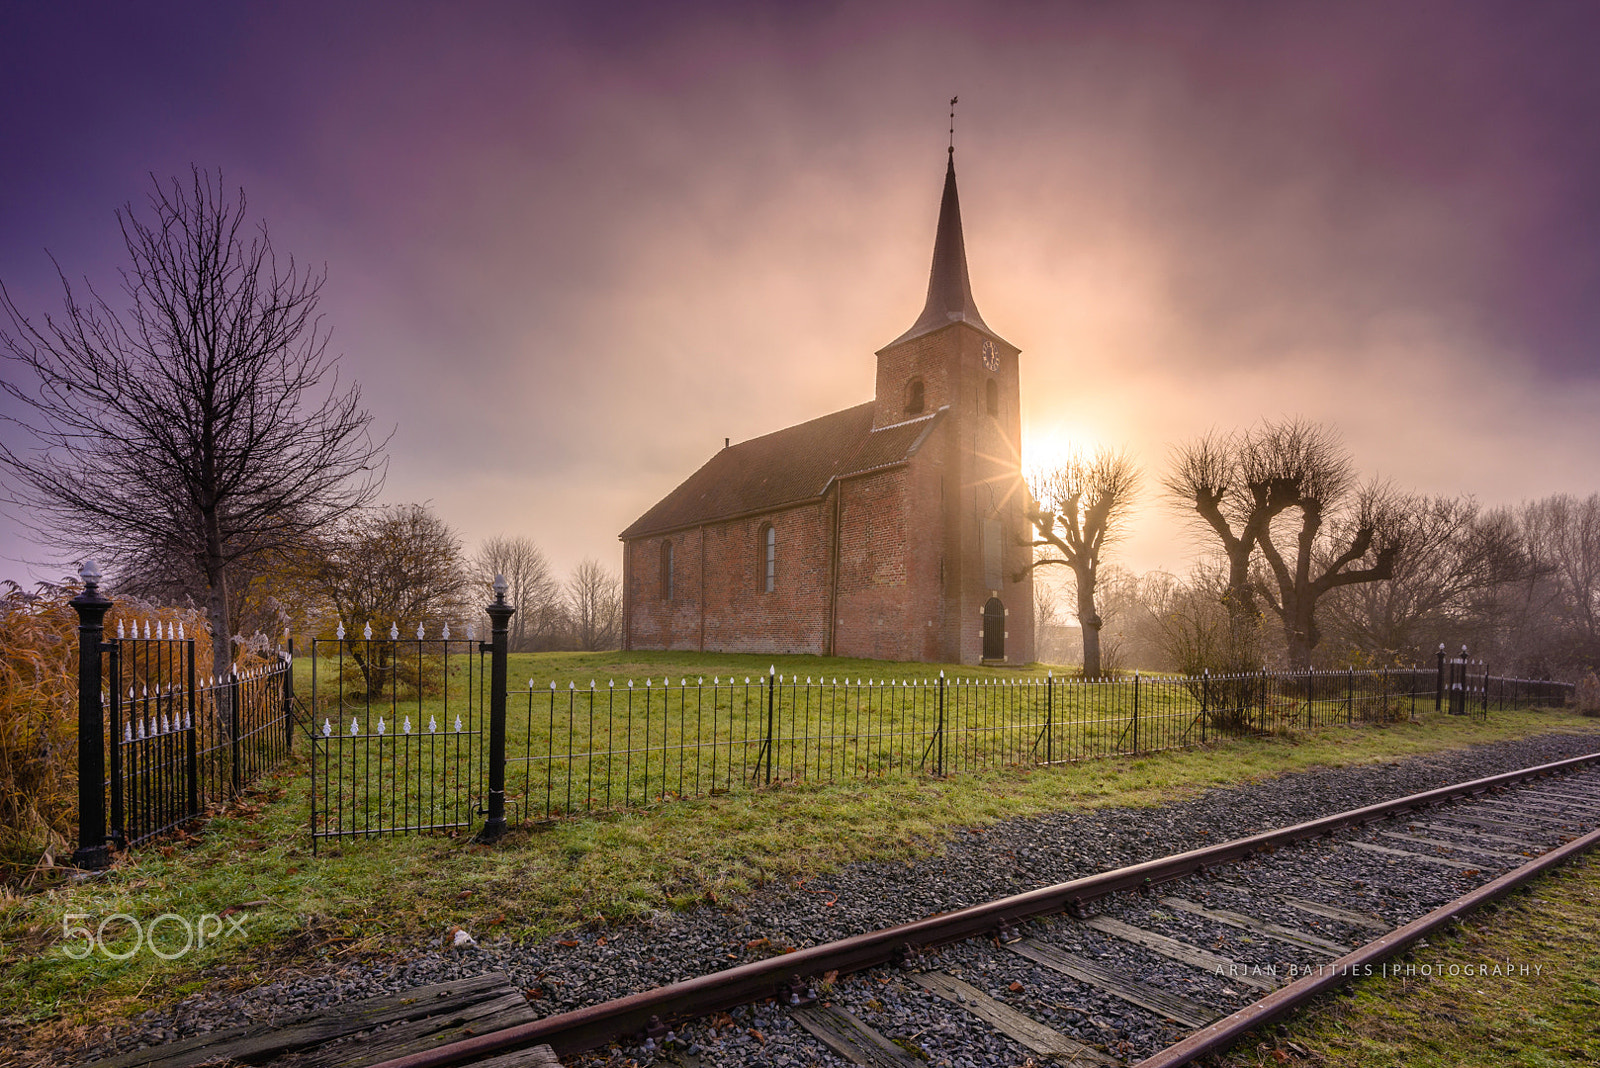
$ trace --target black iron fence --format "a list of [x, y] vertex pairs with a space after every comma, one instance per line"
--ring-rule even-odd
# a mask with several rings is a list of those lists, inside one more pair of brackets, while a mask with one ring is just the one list
[[73, 861], [83, 867], [103, 867], [111, 861], [111, 851], [137, 845], [202, 815], [210, 804], [229, 798], [287, 757], [292, 743], [292, 653], [282, 650], [270, 662], [222, 677], [200, 678], [197, 673], [196, 639], [171, 622], [119, 623], [117, 638], [104, 641], [103, 620], [113, 603], [97, 592], [98, 574], [85, 565], [86, 592], [72, 602], [80, 617], [79, 698], [79, 845]]
[[1371, 672], [1254, 673], [1234, 676], [1146, 677], [1093, 681], [1057, 678], [932, 677], [919, 680], [785, 676], [621, 680], [537, 687], [509, 696], [506, 726], [508, 745], [507, 801], [526, 821], [724, 792], [753, 784], [845, 781], [909, 771], [934, 775], [1157, 752], [1219, 738], [1405, 717], [1435, 696], [1435, 671], [1414, 669]]
[[[427, 639], [420, 627], [413, 639], [401, 639], [395, 627], [388, 638], [373, 638], [369, 624], [362, 638], [347, 640], [341, 624], [336, 640], [313, 641], [310, 820], [313, 847], [323, 840], [354, 835], [469, 828], [478, 816], [486, 781], [484, 649], [473, 638], [451, 639], [447, 625], [438, 637]], [[332, 681], [323, 676], [323, 664], [335, 673]]]
[[1471, 658], [1464, 645], [1458, 655], [1448, 656], [1442, 643], [1437, 654], [1435, 710], [1447, 710], [1454, 715], [1474, 715], [1482, 719], [1493, 708], [1499, 709], [1566, 704], [1573, 698], [1575, 686], [1569, 683], [1493, 675], [1484, 661]]
[[143, 636], [124, 636], [120, 624], [118, 638], [107, 643], [106, 737], [109, 766], [106, 780], [109, 811], [109, 836], [117, 847], [133, 846], [200, 815], [208, 802], [230, 797], [288, 756], [292, 738], [285, 702], [290, 664], [287, 652], [270, 664], [220, 677], [196, 678], [195, 639], [184, 637], [173, 624], [157, 625], [153, 637], [147, 621]]
[[[1565, 702], [1571, 685], [1494, 677], [1479, 661], [1442, 656], [1434, 667], [1084, 680], [1052, 677], [946, 677], [894, 679], [767, 675], [592, 680], [586, 685], [533, 680], [512, 692], [505, 686], [504, 605], [496, 605], [490, 642], [425, 636], [372, 635], [315, 643], [311, 831], [314, 840], [430, 829], [464, 831], [482, 817], [489, 838], [513, 821], [534, 822], [772, 784], [856, 781], [903, 773], [943, 775], [1002, 767], [1143, 754], [1231, 737], [1315, 728], [1337, 723], [1392, 722], [1434, 709], [1485, 717], [1491, 709]], [[337, 674], [335, 686], [315, 671]]]

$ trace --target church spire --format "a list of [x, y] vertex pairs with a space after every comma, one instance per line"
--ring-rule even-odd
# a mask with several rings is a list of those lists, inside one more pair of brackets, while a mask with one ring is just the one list
[[912, 327], [890, 344], [897, 344], [962, 320], [990, 335], [994, 333], [982, 320], [972, 296], [965, 252], [953, 159], [953, 144], [950, 149], [925, 307]]

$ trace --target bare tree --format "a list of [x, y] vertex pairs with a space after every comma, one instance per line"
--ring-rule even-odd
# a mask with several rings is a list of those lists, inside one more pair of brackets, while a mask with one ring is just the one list
[[278, 261], [264, 227], [247, 226], [243, 192], [230, 201], [218, 180], [195, 167], [190, 182], [155, 183], [146, 222], [128, 206], [116, 213], [131, 262], [121, 277], [129, 306], [118, 312], [91, 287], [82, 303], [58, 266], [65, 295], [65, 314], [36, 326], [0, 287], [0, 298], [15, 333], [0, 333], [0, 351], [34, 381], [27, 387], [8, 374], [4, 390], [31, 409], [36, 449], [22, 453], [0, 446], [11, 501], [32, 510], [36, 533], [81, 556], [98, 555], [125, 569], [154, 566], [186, 583], [210, 611], [215, 664], [231, 663], [230, 583], [239, 567], [278, 556], [376, 495], [383, 478], [383, 443], [374, 443], [356, 386], [341, 390], [316, 308], [325, 275]]
[[1282, 621], [1290, 666], [1300, 670], [1309, 667], [1321, 637], [1316, 611], [1322, 598], [1335, 588], [1390, 579], [1411, 529], [1404, 520], [1411, 501], [1376, 482], [1356, 490], [1346, 512], [1330, 524], [1330, 509], [1341, 502], [1335, 499], [1310, 497], [1300, 506], [1300, 522], [1289, 531], [1293, 538], [1291, 552], [1281, 552], [1271, 533], [1260, 540], [1276, 588], [1265, 586], [1266, 601]]
[[1600, 667], [1600, 493], [1582, 499], [1558, 494], [1524, 506], [1520, 519], [1537, 570], [1545, 576], [1544, 598], [1557, 631], [1547, 641], [1550, 666], [1572, 676]]
[[1141, 480], [1141, 472], [1125, 451], [1103, 448], [1087, 459], [1079, 456], [1030, 477], [1030, 490], [1038, 505], [1029, 513], [1037, 534], [1035, 562], [1030, 566], [1062, 565], [1072, 570], [1076, 589], [1077, 615], [1082, 632], [1084, 676], [1094, 679], [1102, 674], [1100, 635], [1103, 620], [1096, 610], [1096, 582], [1105, 546], [1120, 537]]
[[1406, 552], [1397, 558], [1390, 580], [1344, 586], [1326, 599], [1330, 630], [1350, 652], [1380, 663], [1428, 662], [1437, 643], [1445, 643], [1452, 650], [1465, 643], [1479, 653], [1497, 642], [1506, 613], [1505, 599], [1511, 587], [1526, 582], [1531, 565], [1522, 535], [1509, 511], [1484, 511], [1470, 498], [1438, 497], [1414, 502], [1404, 513]]
[[[1176, 451], [1173, 469], [1165, 481], [1169, 495], [1219, 537], [1228, 566], [1223, 598], [1236, 633], [1232, 645], [1241, 647], [1243, 634], [1258, 623], [1257, 596], [1263, 596], [1282, 623], [1290, 665], [1306, 668], [1320, 639], [1316, 618], [1317, 603], [1333, 588], [1390, 578], [1408, 530], [1403, 519], [1408, 502], [1376, 482], [1357, 488], [1352, 461], [1332, 429], [1296, 418], [1278, 422], [1266, 421], [1248, 431], [1227, 436], [1209, 435]], [[1252, 556], [1258, 548], [1268, 568], [1266, 579], [1252, 574]]]
[[564, 621], [563, 592], [553, 575], [546, 557], [533, 540], [522, 536], [513, 537], [497, 536], [483, 542], [473, 560], [474, 581], [487, 589], [497, 575], [503, 575], [507, 583], [507, 601], [517, 610], [510, 623], [509, 646], [511, 651], [522, 652], [551, 647]]
[[1104, 621], [1101, 634], [1103, 661], [1109, 673], [1131, 669], [1151, 671], [1175, 670], [1168, 650], [1161, 612], [1171, 601], [1179, 580], [1168, 571], [1157, 569], [1138, 574], [1113, 564], [1103, 567], [1098, 577], [1097, 606]]
[[1148, 643], [1154, 649], [1159, 667], [1187, 676], [1198, 676], [1207, 671], [1220, 676], [1237, 676], [1256, 671], [1266, 658], [1260, 644], [1264, 636], [1260, 627], [1241, 629], [1235, 626], [1224, 595], [1228, 580], [1226, 569], [1201, 566], [1182, 582], [1172, 575], [1154, 572], [1141, 587]]
[[332, 607], [349, 640], [347, 648], [364, 677], [369, 695], [381, 692], [389, 663], [387, 643], [366, 644], [355, 640], [370, 623], [374, 637], [387, 638], [392, 625], [402, 637], [411, 638], [419, 625], [430, 626], [437, 637], [439, 624], [460, 621], [466, 610], [462, 600], [469, 586], [458, 535], [423, 503], [365, 509], [348, 516], [309, 554], [307, 577]]
[[575, 642], [584, 651], [616, 648], [620, 635], [621, 609], [620, 580], [595, 560], [586, 558], [576, 567], [568, 584], [568, 610]]
[[1281, 436], [1274, 424], [1264, 424], [1259, 432], [1224, 435], [1212, 432], [1193, 442], [1174, 448], [1172, 469], [1163, 483], [1171, 499], [1185, 510], [1192, 510], [1220, 540], [1227, 566], [1222, 598], [1237, 631], [1247, 631], [1260, 619], [1250, 569], [1255, 550], [1276, 516], [1297, 504], [1305, 466], [1320, 459], [1302, 446], [1296, 455], [1278, 457], [1275, 464], [1268, 443]]
[[1043, 663], [1064, 664], [1079, 662], [1081, 658], [1081, 645], [1075, 640], [1067, 621], [1062, 599], [1065, 594], [1064, 582], [1052, 581], [1055, 577], [1046, 572], [1034, 576], [1034, 620], [1036, 648], [1036, 659]]

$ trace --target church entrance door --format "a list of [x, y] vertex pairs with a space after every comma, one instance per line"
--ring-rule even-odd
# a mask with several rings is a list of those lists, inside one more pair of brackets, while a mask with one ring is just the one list
[[1005, 660], [1005, 609], [1003, 603], [997, 598], [991, 597], [985, 604], [983, 612], [983, 627], [982, 660]]

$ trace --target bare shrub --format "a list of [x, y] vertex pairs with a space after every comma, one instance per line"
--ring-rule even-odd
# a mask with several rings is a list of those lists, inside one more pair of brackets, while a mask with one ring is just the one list
[[1592, 669], [1585, 674], [1576, 686], [1574, 698], [1577, 709], [1583, 715], [1591, 717], [1600, 717], [1600, 679]]

